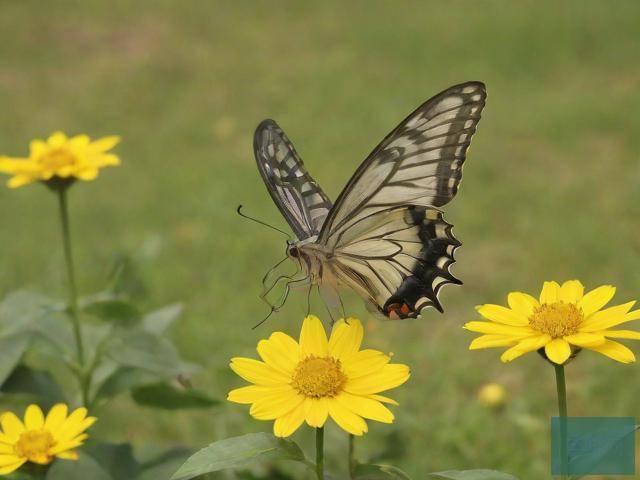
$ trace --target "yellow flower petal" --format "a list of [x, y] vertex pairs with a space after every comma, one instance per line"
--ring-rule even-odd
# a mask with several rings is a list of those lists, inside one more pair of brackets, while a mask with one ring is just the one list
[[569, 343], [563, 339], [557, 338], [550, 342], [545, 345], [545, 352], [547, 357], [553, 362], [559, 365], [561, 365], [570, 357], [571, 353], [571, 349]]
[[559, 300], [560, 291], [560, 287], [558, 283], [553, 281], [544, 282], [540, 297], [540, 304], [554, 303]]
[[72, 440], [91, 426], [97, 421], [97, 417], [87, 417], [87, 408], [81, 407], [72, 412], [58, 431], [52, 432], [55, 438], [61, 443], [67, 441]]
[[510, 308], [526, 318], [530, 317], [535, 309], [539, 307], [540, 305], [537, 299], [530, 295], [522, 292], [511, 292], [508, 296], [508, 303]]
[[350, 394], [346, 392], [344, 392], [335, 397], [336, 401], [346, 408], [350, 410], [357, 415], [367, 419], [378, 421], [384, 423], [392, 423], [394, 419], [393, 413], [379, 401], [363, 396]]
[[20, 461], [21, 458], [14, 454], [1, 454], [0, 457], [0, 467], [4, 467], [10, 465], [12, 465]]
[[357, 436], [361, 436], [369, 430], [364, 419], [333, 399], [334, 400], [329, 401], [329, 414], [339, 427], [340, 427], [347, 432]]
[[289, 376], [294, 370], [299, 362], [300, 354], [300, 350], [298, 344], [290, 337], [281, 332], [274, 332], [268, 340], [261, 340], [258, 344], [257, 349], [258, 353], [264, 362], [282, 373]]
[[390, 357], [377, 350], [369, 349], [365, 349], [342, 359], [342, 369], [348, 378], [355, 378], [377, 372], [390, 362]]
[[299, 406], [287, 414], [275, 420], [273, 428], [274, 435], [278, 437], [287, 437], [293, 434], [298, 429], [305, 419], [305, 410], [304, 405], [302, 402]]
[[71, 450], [67, 451], [61, 452], [55, 456], [61, 459], [70, 460], [78, 460], [78, 454], [76, 451]]
[[584, 291], [584, 287], [580, 281], [576, 280], [570, 280], [563, 283], [560, 290], [559, 300], [560, 300], [566, 303], [571, 303], [576, 304], [582, 299]]
[[358, 319], [350, 317], [350, 318], [338, 320], [334, 326], [329, 341], [329, 354], [335, 358], [341, 360], [346, 357], [356, 353], [360, 348], [363, 337], [363, 328], [361, 323]]
[[[59, 443], [49, 450], [49, 454], [56, 456], [65, 451], [71, 450], [81, 446], [88, 437], [85, 433], [70, 440], [66, 440]], [[47, 463], [51, 462], [48, 454], [45, 458], [47, 460], [46, 464]]]
[[35, 181], [37, 180], [27, 175], [16, 175], [8, 180], [7, 184], [9, 188], [17, 188], [26, 185]]
[[483, 335], [473, 340], [469, 346], [469, 350], [483, 349], [488, 348], [507, 346], [510, 346], [518, 342], [518, 337], [499, 335], [494, 335], [486, 334], [488, 335]]
[[38, 405], [32, 404], [27, 407], [24, 418], [25, 426], [26, 430], [37, 430], [41, 429], [44, 425], [44, 415], [41, 408]]
[[464, 328], [471, 331], [479, 333], [490, 334], [519, 337], [523, 337], [533, 335], [536, 333], [529, 326], [511, 326], [492, 322], [478, 321], [472, 321], [465, 324]]
[[599, 334], [587, 333], [578, 333], [573, 335], [565, 336], [564, 339], [571, 344], [581, 347], [587, 348], [603, 344], [605, 341], [605, 337]]
[[400, 404], [396, 401], [388, 397], [377, 394], [372, 394], [368, 396], [368, 397], [374, 400], [376, 400], [380, 402], [390, 404], [396, 406]]
[[0, 454], [13, 454], [14, 452], [14, 448], [12, 444], [6, 443], [0, 441]]
[[27, 462], [27, 458], [23, 458], [14, 463], [10, 464], [0, 467], [0, 475], [7, 475], [13, 472], [19, 468], [25, 463]]
[[633, 352], [625, 346], [615, 341], [607, 340], [604, 344], [593, 347], [589, 347], [589, 349], [595, 351], [615, 360], [622, 363], [631, 363], [635, 361], [635, 356]]
[[65, 420], [68, 414], [68, 408], [66, 404], [59, 403], [59, 404], [54, 405], [48, 413], [45, 420], [45, 429], [52, 431], [56, 431], [61, 427]]
[[353, 379], [349, 378], [344, 388], [345, 391], [359, 395], [366, 395], [378, 393], [390, 389], [394, 388], [406, 382], [411, 374], [408, 366], [401, 364], [387, 364], [379, 371], [369, 375]]
[[317, 357], [324, 357], [328, 356], [328, 343], [324, 327], [319, 318], [313, 315], [309, 315], [304, 320], [300, 335], [300, 345], [303, 356], [313, 355]]
[[0, 418], [0, 424], [4, 433], [7, 437], [11, 439], [12, 443], [18, 440], [18, 436], [26, 430], [21, 420], [12, 412], [5, 412]]
[[612, 338], [631, 339], [640, 340], [640, 332], [636, 331], [628, 330], [605, 330], [597, 333], [606, 337]]
[[325, 397], [323, 398], [305, 398], [305, 419], [307, 424], [312, 427], [318, 428], [324, 426], [328, 416], [329, 410], [329, 399]]
[[252, 359], [239, 357], [232, 358], [230, 366], [233, 371], [248, 382], [265, 386], [272, 386], [286, 384], [290, 382], [290, 377], [282, 373], [270, 366], [260, 361]]
[[585, 318], [604, 307], [613, 297], [616, 291], [616, 288], [610, 285], [603, 285], [587, 293], [578, 303], [578, 305], [583, 311]]
[[551, 339], [550, 335], [545, 334], [524, 339], [514, 346], [504, 352], [500, 358], [502, 362], [509, 362], [523, 355], [532, 351], [535, 351], [545, 346]]
[[76, 149], [82, 149], [86, 147], [90, 144], [90, 139], [87, 135], [83, 134], [81, 134], [73, 137], [68, 140], [68, 143], [71, 148]]
[[54, 132], [47, 140], [48, 146], [50, 147], [57, 148], [62, 146], [67, 140], [67, 136], [63, 133], [59, 131], [58, 132]]
[[607, 329], [620, 324], [630, 321], [640, 319], [640, 310], [629, 312], [636, 302], [634, 301], [626, 303], [595, 312], [585, 320], [581, 328], [582, 331], [590, 332]]
[[108, 136], [96, 140], [89, 145], [89, 147], [92, 151], [99, 152], [105, 152], [115, 147], [122, 139], [118, 136]]
[[477, 308], [478, 313], [485, 318], [502, 324], [514, 326], [525, 326], [529, 324], [528, 317], [518, 312], [499, 305], [486, 304]]
[[255, 402], [250, 409], [250, 415], [255, 418], [261, 420], [273, 420], [286, 414], [295, 408], [303, 402], [305, 398], [290, 387], [290, 390], [275, 390], [271, 392]]
[[228, 393], [227, 400], [235, 403], [244, 404], [250, 404], [255, 402], [261, 398], [270, 394], [279, 389], [288, 391], [291, 387], [287, 385], [276, 387], [271, 387], [255, 385], [252, 385], [243, 387], [232, 390]]

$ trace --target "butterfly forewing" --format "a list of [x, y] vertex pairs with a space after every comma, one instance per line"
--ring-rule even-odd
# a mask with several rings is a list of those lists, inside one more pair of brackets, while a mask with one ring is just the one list
[[484, 85], [479, 82], [468, 82], [450, 88], [432, 98], [420, 106], [393, 130], [372, 152], [354, 174], [336, 202], [321, 231], [320, 241], [332, 245], [338, 234], [362, 217], [396, 206], [409, 204], [413, 205], [439, 207], [446, 204], [455, 196], [462, 174], [462, 167], [468, 147], [485, 103], [486, 94]]
[[261, 174], [271, 196], [299, 240], [318, 235], [332, 205], [328, 197], [310, 175], [305, 168], [302, 161], [289, 140], [277, 124], [272, 120], [267, 119], [260, 123], [256, 130], [254, 137], [254, 148], [256, 160]]

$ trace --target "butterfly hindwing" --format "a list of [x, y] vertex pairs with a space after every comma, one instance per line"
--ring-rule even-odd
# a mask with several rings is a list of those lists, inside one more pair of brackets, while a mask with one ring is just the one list
[[443, 311], [437, 296], [441, 287], [448, 283], [460, 283], [448, 270], [454, 259], [454, 251], [461, 244], [451, 233], [452, 226], [443, 220], [441, 212], [433, 208], [417, 206], [401, 206], [364, 218], [349, 229], [349, 236], [343, 238], [334, 251], [332, 265], [340, 280], [352, 288], [384, 315], [393, 319], [417, 317], [423, 308], [431, 306]]
[[254, 151], [259, 170], [271, 196], [300, 241], [318, 234], [332, 206], [331, 202], [327, 196], [306, 170], [302, 161], [287, 137], [277, 124], [272, 120], [267, 119], [260, 123], [256, 130], [254, 137]]

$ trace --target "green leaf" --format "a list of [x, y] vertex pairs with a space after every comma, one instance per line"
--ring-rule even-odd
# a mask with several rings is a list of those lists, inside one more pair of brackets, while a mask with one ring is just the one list
[[121, 299], [109, 299], [107, 300], [101, 300], [90, 303], [85, 306], [83, 310], [88, 313], [106, 321], [113, 322], [123, 325], [132, 325], [140, 321], [141, 315], [138, 309], [131, 303]]
[[132, 391], [132, 398], [140, 405], [156, 408], [171, 410], [193, 408], [207, 408], [219, 404], [219, 401], [209, 396], [205, 393], [191, 388], [178, 388], [166, 383], [157, 383], [155, 384], [142, 386]]
[[141, 464], [140, 471], [135, 480], [149, 480], [168, 479], [187, 459], [194, 452], [183, 448], [174, 448], [153, 457]]
[[161, 378], [158, 374], [150, 372], [146, 370], [130, 367], [117, 368], [99, 387], [95, 395], [95, 399], [110, 398], [130, 390], [139, 386], [158, 382]]
[[452, 480], [518, 480], [516, 476], [494, 470], [480, 469], [474, 470], [455, 471], [453, 470], [449, 471], [437, 472], [429, 474], [431, 477]]
[[80, 452], [79, 457], [77, 461], [56, 459], [47, 473], [46, 480], [115, 480], [90, 456], [84, 452]]
[[191, 373], [197, 369], [194, 365], [182, 361], [175, 347], [167, 339], [144, 331], [140, 329], [123, 329], [110, 339], [106, 354], [121, 366], [138, 368], [158, 374], [165, 378]]
[[13, 333], [29, 330], [36, 325], [41, 317], [52, 311], [60, 311], [64, 310], [64, 305], [60, 303], [56, 303], [51, 299], [41, 294], [25, 290], [19, 290], [9, 293], [0, 303], [0, 334], [4, 336]]
[[174, 303], [149, 313], [144, 316], [142, 320], [144, 329], [149, 332], [159, 335], [164, 333], [183, 312], [183, 305], [180, 303]]
[[137, 475], [140, 467], [133, 454], [133, 450], [131, 445], [126, 443], [120, 444], [116, 444], [100, 442], [90, 442], [83, 447], [83, 451], [87, 453], [114, 479], [132, 479]]
[[0, 385], [2, 385], [12, 372], [21, 359], [31, 340], [31, 335], [27, 333], [17, 333], [4, 337], [0, 338]]
[[390, 465], [370, 464], [358, 464], [355, 469], [354, 475], [354, 479], [361, 480], [411, 480], [407, 474], [398, 468]]
[[171, 480], [188, 480], [204, 474], [231, 468], [245, 467], [252, 462], [259, 459], [280, 460], [289, 460], [309, 464], [302, 451], [298, 445], [291, 441], [278, 438], [268, 433], [254, 433], [237, 437], [233, 437], [216, 442], [201, 450], [189, 458], [171, 478]]
[[28, 395], [35, 397], [39, 405], [44, 408], [49, 408], [54, 404], [60, 402], [66, 402], [66, 399], [58, 384], [50, 373], [46, 371], [33, 369], [25, 365], [18, 365], [7, 379], [2, 386], [1, 390], [3, 394]]

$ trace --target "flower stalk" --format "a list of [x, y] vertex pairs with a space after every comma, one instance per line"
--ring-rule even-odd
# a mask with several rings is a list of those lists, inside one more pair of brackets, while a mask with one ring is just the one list
[[316, 474], [318, 480], [324, 480], [324, 427], [317, 427], [316, 430]]
[[349, 434], [348, 455], [348, 466], [349, 470], [350, 478], [355, 478], [355, 471], [357, 463], [355, 456], [355, 444], [354, 446], [355, 438], [353, 434]]
[[78, 375], [80, 384], [83, 405], [88, 405], [88, 381], [85, 377], [85, 356], [81, 326], [78, 305], [78, 298], [73, 257], [72, 251], [68, 207], [67, 187], [62, 187], [57, 190], [62, 231], [62, 236], [64, 253], [67, 272], [68, 288], [69, 292], [68, 309], [69, 316], [71, 320], [77, 353], [77, 359], [79, 367]]
[[568, 472], [567, 443], [567, 408], [566, 387], [564, 365], [560, 365], [554, 364], [558, 402], [558, 409], [560, 425], [560, 454], [562, 479], [565, 479]]

